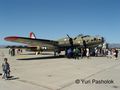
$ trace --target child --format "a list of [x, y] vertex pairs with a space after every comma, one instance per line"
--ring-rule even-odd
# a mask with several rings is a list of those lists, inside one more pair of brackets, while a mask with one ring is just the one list
[[3, 74], [2, 77], [3, 79], [7, 80], [10, 75], [10, 66], [8, 62], [7, 63], [7, 58], [4, 58], [4, 63], [2, 63]]

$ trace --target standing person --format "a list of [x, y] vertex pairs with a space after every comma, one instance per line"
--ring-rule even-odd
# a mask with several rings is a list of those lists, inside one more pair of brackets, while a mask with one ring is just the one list
[[9, 48], [9, 55], [11, 55], [11, 48]]
[[99, 49], [95, 48], [95, 55], [97, 58], [98, 54], [98, 50]]
[[87, 49], [83, 48], [83, 57], [86, 57], [86, 50]]
[[86, 55], [88, 59], [90, 55], [89, 48], [86, 48]]
[[13, 53], [13, 56], [15, 56], [15, 48], [12, 49]]
[[5, 58], [4, 59], [4, 63], [2, 63], [2, 67], [3, 71], [2, 78], [7, 80], [10, 75], [10, 66], [8, 62], [6, 61], [9, 59]]
[[76, 48], [74, 48], [73, 51], [73, 58], [76, 59]]
[[17, 54], [20, 55], [21, 51], [20, 49], [17, 49]]
[[67, 56], [68, 58], [72, 58], [73, 57], [73, 53], [71, 48], [70, 47], [67, 51]]
[[112, 51], [109, 49], [108, 48], [107, 54], [107, 58], [112, 58]]
[[114, 59], [116, 59], [116, 49], [112, 49], [112, 54]]
[[115, 59], [119, 58], [118, 57], [118, 50], [116, 48], [115, 51], [116, 55], [115, 53]]
[[83, 57], [84, 51], [82, 47], [80, 53], [81, 56], [81, 60]]
[[15, 48], [12, 48], [11, 51], [11, 56], [15, 56]]
[[79, 59], [80, 50], [77, 48], [76, 47], [73, 51], [74, 53], [74, 57], [75, 59]]

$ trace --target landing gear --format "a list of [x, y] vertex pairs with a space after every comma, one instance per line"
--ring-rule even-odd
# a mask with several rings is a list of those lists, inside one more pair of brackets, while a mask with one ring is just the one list
[[38, 51], [34, 53], [37, 55], [41, 54], [41, 52], [43, 51]]
[[54, 56], [59, 56], [61, 52], [60, 50], [56, 48], [54, 51]]

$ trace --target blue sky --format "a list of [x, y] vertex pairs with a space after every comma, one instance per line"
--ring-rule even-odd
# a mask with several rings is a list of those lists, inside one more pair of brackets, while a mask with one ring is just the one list
[[21, 36], [28, 37], [31, 31], [35, 33], [38, 39], [39, 38], [51, 39], [55, 40], [65, 36], [68, 34], [71, 36], [74, 36], [80, 34], [80, 33], [94, 35], [100, 35], [105, 37], [107, 41], [107, 42], [114, 43], [120, 43], [120, 0], [0, 0], [0, 45], [14, 44], [16, 43], [10, 43], [6, 41], [4, 41], [4, 37], [9, 36]]

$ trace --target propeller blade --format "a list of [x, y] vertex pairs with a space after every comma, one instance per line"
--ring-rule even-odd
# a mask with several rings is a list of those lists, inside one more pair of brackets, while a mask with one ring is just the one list
[[67, 33], [67, 37], [70, 38], [72, 38], [68, 35]]
[[102, 38], [102, 42], [104, 43], [105, 41], [104, 37], [100, 37]]
[[73, 39], [76, 40], [78, 38], [76, 37]]
[[87, 41], [83, 40], [83, 45], [85, 49], [86, 47], [86, 42]]
[[69, 41], [71, 48], [73, 45], [73, 38], [71, 38], [67, 33], [68, 39], [69, 37]]

